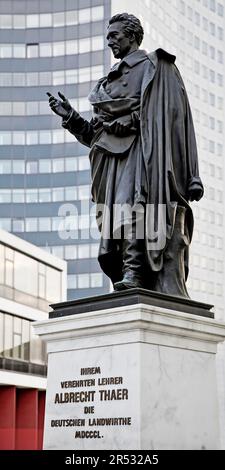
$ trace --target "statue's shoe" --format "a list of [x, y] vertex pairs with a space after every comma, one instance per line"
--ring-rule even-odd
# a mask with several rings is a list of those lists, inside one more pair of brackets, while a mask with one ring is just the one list
[[140, 287], [139, 288], [143, 287], [142, 284], [139, 279], [132, 278], [134, 279], [130, 280], [125, 278], [120, 281], [115, 283], [114, 285], [114, 289], [115, 291], [119, 291], [129, 289], [136, 288]]

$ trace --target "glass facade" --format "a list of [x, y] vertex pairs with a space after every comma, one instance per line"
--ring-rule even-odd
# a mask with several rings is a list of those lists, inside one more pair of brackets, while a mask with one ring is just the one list
[[24, 361], [32, 363], [45, 365], [46, 361], [46, 352], [44, 343], [32, 332], [32, 321], [12, 315], [0, 312], [0, 358], [13, 359], [19, 361]]
[[[11, 300], [43, 310], [49, 312], [49, 304], [60, 301], [62, 297], [62, 273], [50, 266], [17, 250], [10, 248], [0, 242], [0, 297], [7, 298]], [[13, 231], [21, 231], [25, 225], [24, 219], [13, 219]], [[30, 228], [37, 229], [36, 225], [32, 226], [32, 220], [27, 219], [26, 224], [31, 224]]]
[[[50, 252], [61, 253], [68, 262], [68, 275], [82, 277], [68, 278], [68, 298], [104, 293], [109, 290], [109, 281], [104, 277], [97, 276], [100, 271], [96, 257], [96, 225], [91, 233], [90, 227], [95, 224], [94, 216], [88, 217], [90, 194], [90, 171], [87, 149], [78, 143], [73, 136], [62, 128], [60, 118], [53, 115], [48, 105], [47, 90], [56, 96], [59, 90], [68, 97], [72, 105], [85, 117], [90, 118], [90, 105], [87, 99], [88, 93], [98, 79], [104, 75], [110, 64], [110, 56], [104, 41], [106, 23], [110, 14], [110, 3], [100, 0], [88, 1], [56, 0], [49, 5], [45, 0], [34, 2], [30, 0], [23, 4], [17, 0], [10, 1], [0, 0], [1, 17], [0, 22], [1, 35], [0, 46], [0, 86], [2, 91], [0, 101], [0, 183], [1, 187], [0, 204], [0, 227], [44, 248]], [[72, 206], [72, 216], [60, 215], [65, 203]], [[85, 251], [87, 255], [82, 256], [82, 246], [86, 247]]]
[[94, 6], [96, 7], [83, 8], [75, 10], [60, 11], [47, 13], [27, 14], [28, 15], [22, 14], [2, 14], [0, 20], [0, 29], [18, 29], [41, 28], [53, 27], [55, 28], [60, 27], [71, 26], [93, 22], [100, 21], [104, 19], [104, 5]]

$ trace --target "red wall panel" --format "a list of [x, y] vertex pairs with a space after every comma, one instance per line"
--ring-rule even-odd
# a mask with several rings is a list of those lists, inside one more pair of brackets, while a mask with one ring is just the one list
[[19, 450], [34, 450], [38, 449], [38, 390], [32, 389], [33, 390], [25, 389], [17, 389], [16, 404], [16, 444], [15, 448]]
[[39, 391], [38, 394], [38, 448], [40, 451], [43, 447], [43, 439], [44, 423], [45, 403], [45, 398], [46, 392], [44, 391]]
[[2, 386], [0, 389], [0, 450], [15, 450], [15, 435], [16, 403], [16, 386]]

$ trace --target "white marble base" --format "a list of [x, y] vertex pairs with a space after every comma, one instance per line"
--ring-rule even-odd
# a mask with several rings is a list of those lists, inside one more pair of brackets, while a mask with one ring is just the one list
[[[225, 325], [212, 319], [140, 304], [132, 306], [62, 317], [36, 323], [35, 330], [47, 343], [49, 360], [44, 445], [44, 449], [69, 449], [80, 450], [95, 449], [126, 450], [197, 449], [217, 449], [219, 445], [219, 428], [215, 357], [217, 344], [225, 339]], [[87, 374], [80, 373], [82, 368], [94, 368]], [[75, 381], [66, 388], [62, 387], [62, 382]], [[113, 378], [114, 384], [106, 384], [105, 378]], [[90, 381], [83, 384], [77, 382], [82, 380]]]

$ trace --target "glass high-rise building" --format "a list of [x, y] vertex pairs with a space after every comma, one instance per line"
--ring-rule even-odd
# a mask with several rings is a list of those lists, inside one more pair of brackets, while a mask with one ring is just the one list
[[[11, 1], [0, 0], [0, 59], [0, 188], [0, 226], [68, 261], [68, 299], [109, 291], [109, 280], [101, 273], [96, 259], [98, 250], [98, 238], [89, 236], [90, 176], [88, 150], [75, 141], [74, 137], [62, 128], [60, 118], [52, 113], [48, 105], [47, 91], [57, 95], [58, 89], [62, 91], [86, 118], [90, 118], [90, 107], [87, 96], [91, 88], [110, 66], [110, 55], [105, 46], [104, 35], [106, 22], [110, 14], [110, 3], [102, 0], [87, 1], [67, 0], [15, 0]], [[72, 215], [67, 232], [62, 235], [63, 221], [68, 209]]]
[[[199, 150], [200, 172], [206, 189], [204, 198], [193, 206], [196, 221], [193, 242], [191, 246], [190, 273], [188, 285], [191, 297], [200, 300], [215, 304], [217, 317], [222, 319], [224, 314], [224, 163], [223, 159], [224, 151], [224, 0], [140, 0], [135, 2], [112, 0], [0, 0], [0, 27], [1, 31], [0, 50], [0, 145], [0, 226], [31, 242], [43, 247], [68, 261], [68, 299], [105, 292], [111, 287], [109, 281], [100, 271], [97, 260], [98, 241], [95, 236], [90, 237], [90, 227], [94, 222], [94, 217], [89, 217], [90, 177], [88, 151], [61, 127], [60, 118], [52, 114], [48, 106], [46, 90], [56, 95], [59, 89], [67, 96], [84, 117], [90, 117], [90, 107], [86, 96], [97, 79], [107, 72], [113, 59], [106, 45], [105, 35], [108, 18], [117, 12], [128, 11], [134, 13], [141, 19], [145, 32], [143, 47], [150, 51], [162, 47], [177, 55], [177, 63], [185, 82], [192, 108]], [[69, 230], [61, 234], [64, 214], [72, 213]]]

